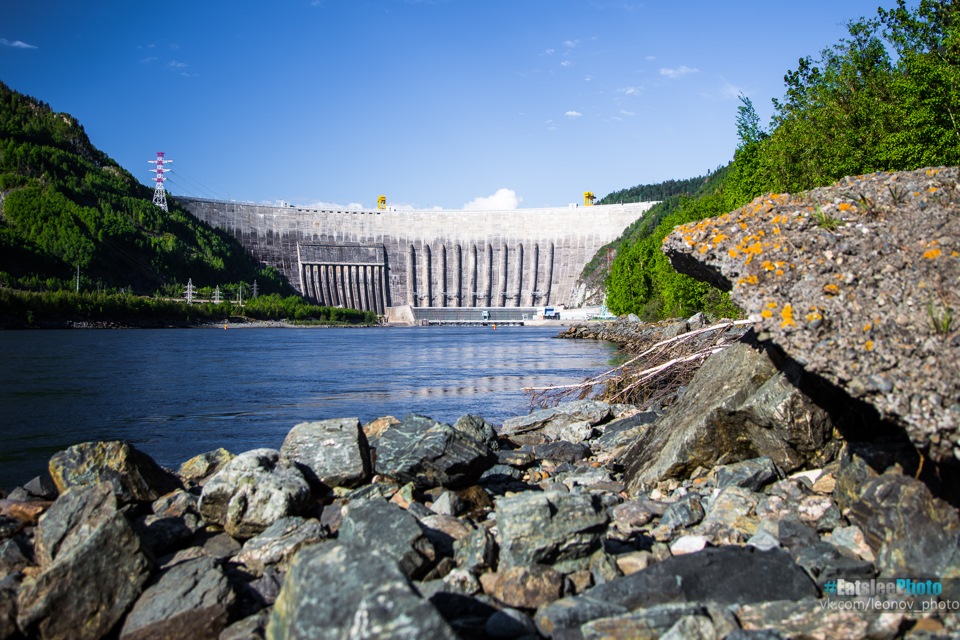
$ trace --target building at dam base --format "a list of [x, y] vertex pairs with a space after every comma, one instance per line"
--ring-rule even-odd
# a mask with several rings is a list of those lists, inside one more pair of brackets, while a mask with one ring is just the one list
[[655, 203], [481, 211], [467, 210], [338, 210], [272, 206], [198, 199], [177, 198], [178, 202], [199, 219], [234, 235], [261, 262], [279, 269], [303, 296], [320, 305], [349, 307], [385, 314], [388, 308], [407, 305], [413, 308], [570, 306], [574, 301], [577, 280], [584, 266], [600, 248], [617, 237]]

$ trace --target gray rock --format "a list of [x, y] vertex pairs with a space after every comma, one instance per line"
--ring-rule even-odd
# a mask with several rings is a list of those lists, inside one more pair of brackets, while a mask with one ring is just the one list
[[500, 435], [521, 444], [529, 442], [533, 444], [547, 440], [542, 434], [531, 439], [524, 436], [530, 434], [535, 435], [547, 427], [557, 428], [579, 422], [585, 422], [592, 426], [605, 422], [610, 418], [610, 406], [606, 403], [589, 400], [579, 401], [561, 404], [556, 407], [532, 412], [528, 415], [510, 418], [504, 421], [500, 431]]
[[45, 474], [40, 476], [35, 477], [23, 486], [24, 490], [34, 498], [45, 500], [55, 500], [58, 494], [56, 486], [49, 475]]
[[458, 515], [461, 506], [459, 498], [453, 491], [445, 491], [432, 503], [431, 510], [438, 514], [443, 515], [454, 516]]
[[715, 475], [717, 487], [721, 489], [731, 486], [735, 486], [747, 488], [753, 491], [759, 491], [768, 484], [778, 479], [779, 473], [773, 461], [768, 456], [721, 466], [716, 468]]
[[121, 503], [140, 501], [152, 501], [178, 487], [180, 483], [175, 476], [162, 468], [151, 458], [128, 443], [116, 441], [103, 442], [88, 442], [75, 445], [52, 456], [49, 462], [49, 471], [59, 494], [72, 487], [79, 487], [102, 483], [110, 484]]
[[860, 526], [868, 544], [874, 552], [881, 577], [909, 577], [917, 579], [934, 578], [960, 571], [957, 554], [960, 537], [960, 519], [956, 510], [941, 500], [933, 497], [926, 485], [899, 473], [887, 472], [866, 482], [862, 489], [860, 499], [851, 506], [848, 516], [851, 522]]
[[456, 635], [430, 602], [421, 598], [411, 586], [406, 575], [390, 557], [374, 549], [363, 552], [349, 545], [333, 544], [304, 548], [295, 558], [272, 611], [266, 635], [273, 640], [339, 640], [343, 638], [391, 638], [417, 640], [429, 638], [456, 640]]
[[180, 467], [177, 475], [185, 482], [193, 485], [203, 484], [205, 480], [217, 472], [233, 458], [233, 454], [222, 448], [221, 448], [198, 455], [184, 462]]
[[585, 640], [625, 640], [629, 638], [662, 638], [677, 622], [692, 616], [707, 616], [707, 610], [703, 605], [695, 603], [667, 603], [639, 609], [626, 614], [593, 620], [583, 625], [581, 631]]
[[687, 478], [698, 466], [710, 469], [716, 465], [767, 456], [785, 471], [791, 471], [805, 464], [816, 464], [833, 455], [832, 435], [833, 427], [828, 415], [801, 392], [792, 381], [798, 374], [794, 367], [780, 371], [766, 352], [746, 342], [738, 342], [706, 360], [689, 384], [688, 388], [679, 401], [670, 407], [663, 417], [640, 434], [623, 455], [627, 486], [635, 494], [667, 478]]
[[233, 558], [234, 562], [242, 563], [256, 574], [262, 574], [267, 565], [283, 564], [302, 547], [319, 542], [328, 536], [325, 529], [317, 519], [307, 519], [295, 516], [287, 516], [276, 521], [261, 533], [245, 542], [239, 553]]
[[327, 487], [355, 487], [365, 482], [370, 477], [371, 467], [369, 446], [358, 417], [299, 423], [288, 433], [280, 450], [282, 454], [295, 462], [309, 482], [316, 488]]
[[532, 637], [536, 635], [536, 626], [530, 616], [514, 608], [505, 607], [496, 612], [488, 618], [484, 626], [484, 632], [488, 637], [500, 640], [511, 640], [525, 636]]
[[290, 515], [298, 515], [305, 506], [310, 496], [309, 485], [295, 465], [272, 449], [257, 449], [236, 456], [204, 484], [198, 509], [208, 522], [220, 525], [232, 536], [242, 539], [253, 537], [281, 518]]
[[471, 571], [475, 573], [479, 573], [491, 569], [495, 566], [497, 557], [497, 546], [493, 536], [485, 529], [479, 528], [472, 531], [462, 538], [453, 542], [454, 556], [457, 566]]
[[573, 463], [577, 463], [590, 455], [591, 451], [589, 447], [583, 444], [570, 442], [562, 440], [558, 440], [551, 442], [533, 446], [533, 452], [536, 457], [545, 460]]
[[539, 563], [547, 564], [587, 557], [593, 553], [600, 545], [609, 517], [597, 497], [588, 494], [551, 492], [527, 492], [510, 497], [500, 498], [495, 505], [500, 537], [500, 567], [523, 566]]
[[487, 446], [474, 438], [450, 426], [422, 416], [407, 415], [400, 424], [389, 427], [380, 436], [377, 442], [377, 472], [396, 479], [402, 483], [412, 482], [419, 488], [466, 486], [475, 482], [483, 472], [495, 463], [496, 457]]
[[602, 449], [609, 450], [630, 442], [643, 430], [659, 418], [659, 414], [652, 411], [633, 413], [629, 416], [613, 420], [603, 426], [603, 434], [599, 437], [597, 442]]
[[472, 437], [476, 440], [484, 444], [490, 449], [494, 451], [500, 450], [496, 428], [479, 415], [467, 414], [462, 416], [452, 425], [454, 429]]
[[62, 494], [42, 518], [38, 527], [38, 536], [43, 542], [42, 573], [24, 582], [18, 594], [18, 625], [25, 633], [46, 638], [94, 639], [102, 637], [113, 628], [140, 593], [150, 574], [150, 564], [141, 549], [140, 540], [117, 507], [112, 485], [104, 483], [86, 487], [79, 487]]
[[199, 640], [216, 640], [227, 625], [230, 610], [235, 600], [235, 594], [222, 571], [211, 558], [197, 558], [176, 565], [160, 575], [159, 579], [145, 590], [127, 616], [120, 634], [121, 640], [160, 640], [170, 638], [190, 637]]
[[25, 567], [31, 565], [32, 550], [30, 545], [24, 537], [20, 536], [15, 536], [10, 538], [0, 541], [0, 578], [15, 573], [19, 572]]
[[375, 549], [385, 556], [394, 560], [406, 576], [413, 578], [420, 577], [429, 567], [429, 563], [435, 559], [437, 554], [415, 518], [397, 505], [381, 500], [367, 500], [360, 502], [353, 502], [345, 507], [339, 531], [339, 541], [343, 544], [365, 550], [353, 552], [359, 554]]
[[18, 633], [16, 622], [17, 591], [19, 586], [19, 581], [18, 576], [10, 575], [5, 577], [0, 572], [0, 639], [16, 638]]
[[220, 635], [219, 640], [265, 640], [266, 636], [266, 628], [270, 617], [271, 609], [267, 608], [241, 619], [228, 626]]
[[689, 493], [679, 499], [676, 503], [670, 504], [664, 512], [661, 520], [661, 524], [676, 528], [690, 527], [697, 524], [704, 518], [705, 512], [700, 500], [700, 496], [694, 493]]
[[520, 469], [524, 469], [534, 464], [538, 460], [532, 452], [523, 450], [501, 450], [497, 452], [497, 464], [502, 465], [506, 465], [516, 467]]
[[802, 567], [821, 588], [827, 581], [835, 581], [840, 578], [847, 580], [869, 580], [877, 576], [877, 571], [873, 563], [855, 558], [842, 552], [831, 544], [821, 541], [817, 541], [798, 549], [791, 550], [791, 554], [798, 565]]
[[0, 539], [4, 539], [13, 536], [23, 529], [24, 523], [17, 519], [7, 516], [0, 516]]
[[159, 517], [151, 514], [134, 520], [134, 526], [145, 547], [154, 557], [163, 555], [177, 548], [180, 543], [191, 538], [201, 527], [198, 517], [192, 513], [184, 516]]
[[708, 601], [724, 604], [761, 602], [787, 599], [796, 600], [807, 596], [816, 597], [817, 588], [803, 570], [783, 550], [761, 551], [748, 547], [729, 546], [706, 549], [700, 552], [667, 558], [643, 570], [594, 587], [581, 595], [561, 599], [539, 610], [535, 618], [539, 630], [550, 637], [566, 629], [573, 629], [595, 619], [622, 615], [639, 609], [672, 602], [702, 603]]

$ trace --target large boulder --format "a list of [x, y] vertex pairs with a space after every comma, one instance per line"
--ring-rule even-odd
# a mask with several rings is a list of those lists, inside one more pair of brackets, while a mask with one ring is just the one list
[[176, 488], [180, 484], [175, 476], [161, 467], [151, 458], [126, 442], [115, 441], [80, 443], [56, 454], [49, 460], [49, 471], [58, 491], [62, 493], [68, 488], [108, 482], [121, 502], [152, 501]]
[[622, 455], [628, 487], [634, 494], [667, 478], [687, 478], [698, 466], [706, 468], [767, 456], [781, 469], [788, 472], [805, 465], [820, 466], [837, 452], [838, 445], [833, 439], [833, 425], [827, 412], [816, 405], [796, 385], [799, 373], [793, 365], [780, 370], [766, 350], [749, 341], [741, 341], [708, 358], [697, 372], [680, 399], [655, 423], [643, 431]]
[[354, 417], [301, 423], [292, 428], [286, 437], [280, 450], [282, 454], [295, 462], [309, 482], [316, 487], [354, 487], [366, 481], [370, 477], [371, 468], [369, 446], [359, 420]]
[[104, 483], [86, 487], [79, 487], [64, 493], [41, 519], [38, 528], [42, 551], [38, 554], [42, 570], [40, 574], [23, 582], [18, 595], [18, 625], [29, 636], [46, 638], [93, 639], [105, 636], [117, 623], [137, 598], [150, 575], [150, 563], [141, 549], [140, 540], [119, 510], [111, 484]]
[[302, 547], [317, 543], [328, 536], [326, 530], [317, 519], [288, 516], [278, 520], [257, 536], [246, 541], [239, 553], [233, 558], [233, 562], [241, 563], [257, 574], [262, 574], [267, 566], [283, 564]]
[[525, 492], [499, 499], [496, 504], [497, 521], [500, 537], [500, 567], [524, 566], [534, 564], [553, 564], [587, 558], [600, 547], [609, 517], [598, 496], [585, 493], [567, 493], [556, 491], [541, 492]]
[[465, 432], [423, 416], [407, 415], [400, 424], [393, 425], [383, 431], [376, 442], [376, 469], [378, 473], [392, 477], [403, 483], [412, 482], [419, 488], [429, 488], [438, 486], [461, 487], [475, 483], [483, 472], [495, 464], [496, 456], [487, 445]]
[[299, 514], [310, 498], [310, 487], [294, 463], [272, 449], [257, 449], [237, 455], [204, 484], [199, 504], [199, 511], [208, 522], [220, 525], [233, 537], [244, 539], [257, 535], [282, 517]]
[[589, 589], [581, 595], [561, 599], [541, 609], [536, 616], [537, 626], [544, 635], [555, 636], [564, 630], [577, 629], [591, 620], [620, 616], [642, 608], [665, 603], [703, 603], [712, 601], [722, 604], [747, 603], [797, 599], [817, 596], [817, 587], [784, 550], [760, 551], [750, 547], [729, 546], [706, 549], [700, 552], [671, 557], [638, 572], [609, 581]]
[[228, 618], [236, 597], [224, 573], [212, 558], [201, 557], [176, 564], [161, 575], [158, 581], [145, 590], [128, 615], [120, 633], [121, 640], [160, 640], [189, 637], [198, 640], [216, 640], [227, 624]]
[[273, 609], [267, 630], [267, 637], [273, 640], [314, 640], [350, 638], [391, 638], [417, 640], [422, 638], [455, 639], [456, 635], [430, 602], [420, 597], [391, 557], [375, 549], [364, 550], [352, 545], [330, 544], [304, 548], [295, 558]]
[[960, 342], [956, 338], [955, 314], [960, 305], [960, 201], [956, 196], [958, 167], [847, 177], [834, 185], [795, 195], [766, 195], [726, 215], [680, 226], [665, 241], [663, 249], [676, 269], [731, 291], [732, 300], [748, 312], [760, 330], [806, 368], [875, 408], [881, 416], [902, 423], [916, 446], [939, 463], [960, 457]]

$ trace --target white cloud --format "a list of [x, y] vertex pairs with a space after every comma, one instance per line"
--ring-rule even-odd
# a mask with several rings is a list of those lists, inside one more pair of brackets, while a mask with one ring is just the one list
[[627, 116], [634, 116], [637, 115], [633, 112], [632, 112], [625, 110], [621, 110], [618, 112], [622, 115]]
[[188, 64], [179, 61], [173, 60], [168, 63], [168, 67], [175, 69], [180, 69], [187, 68]]
[[545, 50], [545, 54], [550, 55], [554, 53], [555, 51], [555, 49], [551, 48], [549, 48]]
[[685, 66], [674, 69], [675, 68], [660, 68], [659, 74], [671, 78], [678, 78], [690, 74], [699, 72], [699, 69]]
[[563, 46], [567, 48], [574, 48], [579, 44], [579, 40], [567, 40], [563, 42]]
[[618, 91], [628, 96], [633, 95], [638, 95], [640, 92], [640, 87], [631, 86], [625, 87]]
[[517, 209], [522, 199], [512, 189], [502, 188], [496, 191], [493, 195], [485, 197], [479, 197], [465, 204], [463, 208], [466, 210], [508, 210]]
[[746, 92], [741, 88], [726, 81], [720, 92], [724, 98], [733, 99], [737, 99], [742, 92], [746, 96]]
[[6, 46], [14, 48], [27, 49], [36, 49], [39, 47], [17, 40], [12, 41], [5, 38], [0, 38], [0, 45]]
[[649, 61], [653, 61], [656, 60], [656, 56], [651, 55], [647, 55], [646, 57], [645, 55], [645, 60]]
[[593, 80], [593, 76], [592, 76], [588, 74], [584, 76], [584, 81], [589, 82]]
[[577, 111], [573, 110], [568, 110], [564, 115], [570, 118], [577, 118], [582, 116], [583, 114]]
[[572, 62], [568, 60], [565, 60], [560, 63], [561, 68], [562, 67], [568, 67], [572, 65], [573, 64]]

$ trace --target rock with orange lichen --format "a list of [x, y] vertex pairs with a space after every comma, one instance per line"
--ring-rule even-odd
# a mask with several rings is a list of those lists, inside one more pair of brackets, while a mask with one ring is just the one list
[[756, 328], [805, 367], [875, 407], [883, 417], [901, 423], [917, 447], [938, 462], [960, 460], [960, 191], [957, 167], [849, 177], [833, 185], [794, 195], [767, 194], [726, 215], [680, 226], [664, 241], [663, 250], [677, 270], [725, 289], [756, 323]]

